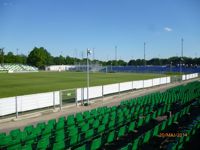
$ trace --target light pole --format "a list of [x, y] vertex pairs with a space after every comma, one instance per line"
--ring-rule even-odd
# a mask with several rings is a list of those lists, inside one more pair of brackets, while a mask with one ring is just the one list
[[146, 59], [145, 61], [146, 55], [146, 43], [144, 41], [144, 65], [146, 68]]
[[91, 50], [87, 49], [87, 105], [89, 105], [89, 61], [88, 59], [89, 55], [93, 52]]
[[182, 69], [183, 61], [183, 41], [184, 41], [182, 37], [181, 39], [181, 53], [180, 66], [180, 75], [182, 73]]
[[172, 62], [171, 60], [170, 67], [170, 74], [172, 71]]

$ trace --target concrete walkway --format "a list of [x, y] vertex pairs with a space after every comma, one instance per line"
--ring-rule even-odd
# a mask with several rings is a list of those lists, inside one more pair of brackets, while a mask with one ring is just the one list
[[144, 89], [137, 90], [110, 96], [93, 100], [91, 101], [91, 105], [87, 106], [77, 106], [73, 105], [63, 106], [61, 111], [59, 108], [53, 109], [43, 110], [31, 113], [27, 113], [23, 115], [21, 115], [17, 118], [13, 117], [5, 118], [0, 120], [0, 133], [4, 132], [8, 133], [9, 131], [14, 129], [19, 128], [22, 130], [25, 126], [30, 125], [35, 125], [40, 122], [47, 122], [48, 120], [58, 118], [62, 116], [66, 116], [87, 110], [90, 110], [98, 107], [105, 106], [110, 106], [119, 105], [122, 100], [127, 100], [136, 97], [149, 94], [158, 91], [164, 91], [172, 87], [194, 81], [199, 80], [199, 78], [194, 79], [185, 81], [167, 84]]

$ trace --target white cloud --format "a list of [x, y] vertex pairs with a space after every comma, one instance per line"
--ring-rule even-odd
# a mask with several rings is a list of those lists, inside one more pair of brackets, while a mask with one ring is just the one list
[[166, 27], [163, 29], [168, 32], [171, 32], [172, 30], [172, 28]]

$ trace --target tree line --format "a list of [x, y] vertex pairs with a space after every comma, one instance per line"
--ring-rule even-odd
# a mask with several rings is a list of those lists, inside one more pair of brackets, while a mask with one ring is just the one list
[[[34, 66], [39, 68], [40, 69], [44, 69], [46, 65], [47, 66], [52, 65], [69, 65], [86, 64], [87, 60], [87, 58], [83, 58], [83, 59], [67, 56], [65, 57], [61, 55], [59, 56], [52, 56], [45, 48], [41, 47], [34, 47], [32, 51], [28, 54], [28, 56], [22, 54], [18, 55], [13, 54], [12, 52], [8, 52], [6, 55], [3, 50], [4, 49], [0, 49], [0, 62], [1, 64], [6, 63], [11, 63], [26, 64]], [[123, 60], [112, 60], [106, 61], [96, 60], [90, 60], [90, 63], [95, 64], [100, 64], [104, 66], [141, 66], [145, 64], [148, 65], [170, 65], [177, 66], [181, 63], [188, 67], [195, 67], [200, 64], [200, 58], [196, 58], [184, 57], [183, 58], [179, 57], [171, 57], [169, 58], [163, 58], [165, 59], [157, 58], [153, 58], [149, 60], [139, 59], [133, 59], [128, 62], [127, 62]]]

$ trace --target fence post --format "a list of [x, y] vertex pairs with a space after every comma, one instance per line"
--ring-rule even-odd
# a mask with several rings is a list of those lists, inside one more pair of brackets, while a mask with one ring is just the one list
[[102, 85], [102, 102], [104, 102], [104, 85]]
[[77, 93], [77, 89], [75, 89], [75, 100], [76, 106], [78, 106]]
[[135, 81], [132, 81], [132, 92], [134, 92], [133, 87], [133, 82]]
[[16, 118], [18, 118], [18, 104], [17, 95], [15, 98], [16, 111]]
[[143, 87], [141, 88], [144, 88], [144, 79], [143, 82]]
[[59, 95], [60, 105], [60, 110], [62, 110], [62, 91], [59, 91]]
[[119, 96], [117, 97], [120, 97], [120, 83], [118, 83], [118, 92]]
[[161, 78], [159, 78], [159, 86], [161, 86]]
[[53, 93], [53, 107], [55, 110], [55, 90]]
[[83, 106], [84, 104], [84, 94], [85, 96], [84, 92], [84, 88], [81, 88], [81, 102]]

